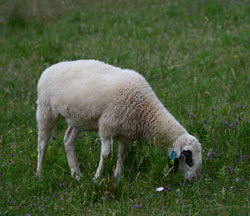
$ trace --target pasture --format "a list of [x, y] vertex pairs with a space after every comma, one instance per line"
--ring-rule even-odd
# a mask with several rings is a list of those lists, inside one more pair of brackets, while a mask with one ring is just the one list
[[[66, 0], [36, 1], [26, 0], [14, 1], [0, 0], [0, 215], [147, 215], [249, 215], [250, 137], [249, 108], [250, 96], [249, 82], [250, 74], [250, 2], [246, 0], [165, 0], [130, 0], [80, 1]], [[122, 68], [130, 68], [142, 74], [147, 80], [161, 101], [183, 126], [200, 140], [203, 150], [203, 167], [201, 181], [192, 184], [185, 182], [181, 170], [174, 176], [168, 172], [166, 151], [142, 141], [131, 143], [126, 152], [124, 176], [119, 180], [112, 178], [117, 156], [117, 142], [100, 180], [96, 184], [92, 179], [98, 165], [101, 146], [96, 133], [82, 133], [78, 138], [76, 148], [83, 178], [78, 182], [71, 177], [64, 150], [63, 139], [67, 124], [60, 118], [56, 132], [56, 139], [50, 141], [46, 154], [42, 179], [38, 180], [35, 175], [37, 158], [37, 132], [35, 115], [36, 109], [36, 84], [43, 70], [49, 66], [60, 61], [78, 59], [97, 59]], [[164, 191], [156, 193], [156, 187], [166, 187]]]

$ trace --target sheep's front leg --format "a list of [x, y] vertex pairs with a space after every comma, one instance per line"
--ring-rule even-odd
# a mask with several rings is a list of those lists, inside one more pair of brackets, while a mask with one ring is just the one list
[[123, 169], [124, 153], [126, 148], [126, 144], [122, 142], [119, 143], [118, 152], [118, 156], [116, 168], [114, 173], [114, 177], [117, 178], [118, 178], [122, 175]]
[[73, 128], [69, 126], [67, 130], [66, 131], [64, 139], [65, 150], [66, 152], [68, 164], [72, 173], [70, 174], [78, 180], [80, 179], [81, 174], [77, 160], [77, 158], [75, 148], [75, 141], [77, 137], [80, 133], [80, 130]]
[[105, 161], [109, 156], [111, 152], [112, 140], [111, 136], [110, 138], [101, 138], [101, 145], [102, 143], [100, 158], [99, 166], [98, 167], [94, 177], [95, 180], [99, 178], [104, 168], [105, 162]]

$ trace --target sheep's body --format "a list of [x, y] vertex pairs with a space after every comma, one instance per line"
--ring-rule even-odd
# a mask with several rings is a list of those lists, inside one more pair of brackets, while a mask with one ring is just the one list
[[[160, 129], [159, 125], [160, 121], [166, 122], [171, 118], [171, 124], [169, 124], [173, 131], [170, 129], [165, 132], [176, 134], [177, 130], [184, 132], [183, 127], [165, 110], [144, 78], [139, 74], [131, 70], [125, 70], [93, 60], [80, 60], [82, 61], [64, 62], [52, 66], [43, 73], [39, 81], [38, 88], [38, 105], [47, 106], [52, 109], [54, 117], [60, 114], [66, 119], [68, 124], [72, 127], [87, 131], [99, 130], [100, 126], [108, 127], [109, 136], [116, 137], [122, 137], [129, 140], [133, 140], [144, 137], [150, 137], [156, 133]], [[163, 112], [161, 118], [157, 112]], [[170, 135], [165, 138], [173, 138]]]
[[59, 63], [50, 67], [43, 72], [38, 84], [38, 100], [37, 117], [39, 133], [38, 144], [38, 175], [41, 175], [42, 161], [51, 132], [55, 126], [58, 116], [62, 115], [68, 123], [69, 127], [65, 135], [65, 144], [67, 156], [72, 175], [80, 175], [74, 147], [74, 142], [78, 134], [82, 131], [98, 131], [102, 142], [102, 150], [99, 167], [94, 177], [98, 178], [104, 166], [104, 160], [109, 155], [111, 148], [112, 138], [116, 138], [121, 141], [119, 147], [117, 167], [115, 173], [117, 177], [121, 174], [123, 158], [124, 146], [127, 141], [136, 140], [142, 138], [150, 140], [156, 137], [158, 145], [167, 146], [174, 143], [180, 135], [187, 134], [187, 132], [164, 107], [158, 99], [145, 79], [139, 73], [126, 69], [122, 69], [94, 60], [78, 60], [80, 61], [65, 62]]

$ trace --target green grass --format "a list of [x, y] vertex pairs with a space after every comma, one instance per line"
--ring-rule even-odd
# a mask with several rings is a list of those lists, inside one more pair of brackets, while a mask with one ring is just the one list
[[[17, 1], [1, 0], [0, 5], [0, 164], [0, 215], [108, 215], [247, 215], [249, 211], [249, 144], [250, 126], [249, 121], [250, 31], [250, 3], [246, 0], [216, 0], [122, 1], [70, 1], [33, 1], [29, 0]], [[95, 133], [82, 133], [77, 142], [77, 152], [83, 177], [80, 182], [76, 182], [70, 175], [63, 144], [63, 135], [67, 125], [60, 119], [56, 133], [57, 139], [49, 144], [44, 164], [44, 176], [40, 181], [35, 177], [37, 136], [35, 116], [36, 86], [40, 75], [45, 68], [59, 61], [76, 59], [98, 59], [123, 68], [131, 68], [144, 75], [162, 102], [190, 133], [198, 137], [203, 147], [203, 173], [200, 181], [193, 184], [186, 183], [181, 172], [174, 176], [165, 176], [164, 172], [167, 162], [167, 153], [158, 148], [140, 141], [130, 145], [126, 154], [124, 177], [117, 182], [111, 175], [116, 162], [117, 144], [99, 183], [93, 183], [92, 178], [99, 162], [100, 144]], [[161, 185], [172, 190], [159, 193], [154, 190]]]

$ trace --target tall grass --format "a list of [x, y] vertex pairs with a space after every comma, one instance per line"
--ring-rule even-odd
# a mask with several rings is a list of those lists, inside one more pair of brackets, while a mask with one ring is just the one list
[[[221, 0], [169, 1], [36, 1], [25, 0], [19, 1], [9, 1], [1, 0], [0, 5], [0, 170], [0, 215], [166, 215], [247, 215], [249, 211], [249, 119], [250, 17], [250, 1]], [[185, 183], [182, 173], [172, 176], [165, 176], [164, 170], [167, 164], [167, 153], [149, 143], [139, 141], [130, 145], [126, 153], [124, 177], [117, 181], [112, 177], [117, 155], [117, 145], [101, 179], [97, 184], [91, 181], [98, 164], [100, 144], [96, 133], [82, 133], [77, 142], [77, 152], [83, 177], [79, 183], [71, 178], [63, 146], [63, 137], [66, 125], [61, 118], [56, 133], [58, 139], [50, 141], [44, 165], [44, 176], [40, 181], [35, 177], [37, 134], [35, 118], [36, 85], [40, 75], [45, 68], [59, 61], [77, 59], [98, 59], [123, 68], [131, 68], [141, 73], [148, 81], [160, 99], [169, 110], [190, 133], [198, 137], [203, 146], [203, 175], [199, 182], [192, 184]], [[160, 185], [169, 189], [161, 193], [154, 191]]]

